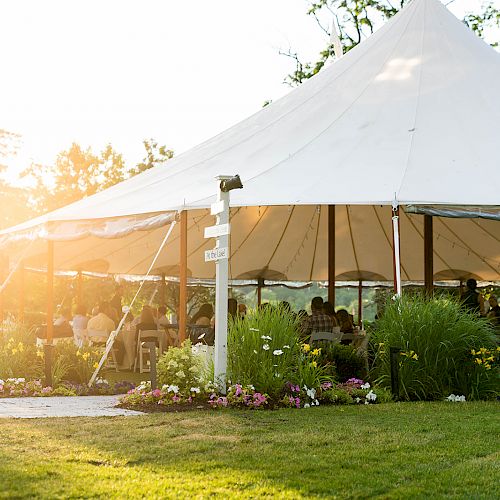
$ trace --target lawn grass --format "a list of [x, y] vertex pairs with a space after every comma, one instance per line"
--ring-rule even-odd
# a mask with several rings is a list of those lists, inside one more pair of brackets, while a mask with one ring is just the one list
[[312, 408], [308, 410], [248, 411], [220, 411], [153, 414], [138, 417], [78, 418], [0, 421], [0, 497], [9, 498], [180, 498], [214, 496], [249, 498], [253, 497], [406, 498], [448, 497], [465, 498], [499, 498], [499, 447], [500, 423], [498, 403], [447, 403], [443, 402]]

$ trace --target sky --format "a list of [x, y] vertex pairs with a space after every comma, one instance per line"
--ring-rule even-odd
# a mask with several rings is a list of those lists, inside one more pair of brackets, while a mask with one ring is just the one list
[[[1, 161], [9, 166], [8, 179], [14, 182], [17, 174], [32, 162], [50, 164], [59, 152], [76, 142], [97, 152], [109, 142], [132, 165], [144, 158], [143, 139], [153, 138], [178, 154], [215, 135], [260, 109], [266, 100], [275, 100], [291, 90], [282, 79], [295, 68], [293, 61], [279, 54], [280, 50], [296, 49], [304, 60], [313, 60], [328, 41], [311, 17], [306, 15], [308, 4], [306, 0], [45, 0], [1, 0], [0, 5], [0, 44], [2, 48], [0, 92], [0, 128], [21, 134], [17, 155]], [[465, 11], [476, 10], [482, 0], [455, 0], [449, 7], [460, 18]]]

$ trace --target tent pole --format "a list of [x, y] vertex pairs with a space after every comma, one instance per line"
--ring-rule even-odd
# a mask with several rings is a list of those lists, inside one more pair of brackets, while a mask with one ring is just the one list
[[180, 271], [179, 294], [179, 308], [178, 315], [179, 341], [182, 343], [186, 338], [187, 316], [187, 210], [182, 210], [180, 216]]
[[358, 325], [361, 329], [362, 325], [362, 295], [363, 289], [362, 284], [362, 280], [359, 280], [358, 287]]
[[401, 284], [400, 261], [400, 249], [399, 226], [399, 206], [396, 204], [394, 204], [392, 210], [392, 218], [393, 240], [393, 254], [394, 276], [394, 290], [396, 295], [399, 296], [401, 295]]
[[336, 205], [329, 205], [328, 208], [328, 300], [335, 308], [335, 247], [336, 243], [335, 238], [335, 225]]
[[22, 325], [24, 323], [25, 305], [25, 267], [24, 262], [20, 262], [19, 279], [19, 321]]
[[264, 285], [265, 280], [261, 278], [258, 278], [257, 283], [257, 306], [260, 307], [262, 303], [262, 289]]
[[433, 217], [430, 215], [424, 215], [424, 272], [425, 290], [428, 297], [431, 297], [433, 293]]
[[53, 338], [53, 331], [54, 309], [54, 242], [50, 240], [48, 241], [47, 270], [47, 335], [46, 339], [48, 344], [52, 344]]
[[78, 271], [77, 278], [77, 305], [81, 305], [82, 304], [83, 294], [83, 278], [82, 271]]
[[[0, 284], [3, 284], [8, 274], [8, 257], [0, 253]], [[4, 293], [5, 287], [0, 290], [0, 329], [2, 328], [5, 317], [4, 302]]]
[[165, 273], [161, 273], [160, 291], [159, 298], [160, 305], [163, 306], [166, 304], [166, 288]]

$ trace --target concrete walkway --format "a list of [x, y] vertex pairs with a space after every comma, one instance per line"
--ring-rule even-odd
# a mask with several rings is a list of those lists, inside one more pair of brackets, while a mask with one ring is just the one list
[[119, 395], [112, 396], [88, 396], [66, 397], [37, 397], [15, 398], [0, 398], [0, 418], [37, 418], [60, 417], [88, 417], [111, 416], [126, 416], [143, 415], [144, 413], [114, 407], [118, 403]]

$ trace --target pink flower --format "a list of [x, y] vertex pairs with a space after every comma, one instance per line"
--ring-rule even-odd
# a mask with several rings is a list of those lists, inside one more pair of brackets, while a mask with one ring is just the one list
[[295, 406], [298, 408], [300, 408], [300, 399], [301, 398], [297, 397], [295, 399]]
[[180, 401], [181, 398], [176, 394], [174, 394], [173, 398], [172, 396], [172, 401], [176, 402]]
[[162, 393], [160, 389], [155, 389], [152, 393], [153, 397], [158, 398], [162, 396]]
[[237, 396], [241, 395], [243, 391], [242, 390], [242, 386], [240, 384], [236, 384], [235, 387], [236, 391], [235, 389], [235, 396]]

